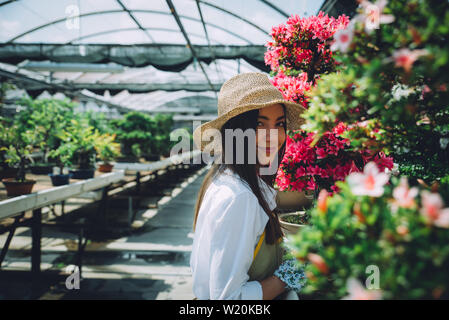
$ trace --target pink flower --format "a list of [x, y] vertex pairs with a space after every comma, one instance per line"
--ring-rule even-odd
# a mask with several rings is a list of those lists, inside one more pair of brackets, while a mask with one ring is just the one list
[[414, 198], [418, 195], [418, 188], [415, 187], [409, 188], [408, 182], [406, 177], [401, 177], [400, 184], [393, 191], [394, 202], [393, 205], [393, 210], [396, 211], [398, 207], [407, 208], [411, 208], [415, 206], [415, 202]]
[[432, 193], [426, 190], [421, 192], [422, 200], [422, 208], [420, 211], [422, 215], [426, 218], [428, 222], [432, 223], [436, 226], [444, 228], [449, 228], [449, 208], [443, 208], [443, 201], [441, 197], [438, 193]]
[[365, 289], [361, 283], [356, 279], [351, 277], [347, 281], [347, 290], [349, 294], [342, 299], [345, 300], [377, 300], [381, 299], [382, 293], [380, 290], [371, 290]]
[[363, 9], [363, 12], [355, 17], [355, 20], [361, 21], [365, 26], [365, 31], [369, 34], [372, 30], [380, 28], [380, 24], [387, 24], [392, 23], [396, 18], [392, 15], [386, 15], [382, 13], [387, 3], [387, 0], [380, 0], [375, 3], [374, 4], [366, 0], [362, 0], [360, 3]]
[[345, 29], [341, 29], [337, 31], [334, 35], [334, 41], [330, 48], [330, 50], [334, 51], [339, 50], [345, 53], [348, 49], [351, 43], [353, 38], [354, 32], [353, 24], [351, 24]]
[[[392, 60], [393, 59], [395, 63], [396, 68], [397, 67], [402, 67], [408, 74], [411, 70], [412, 66], [414, 63], [419, 57], [427, 54], [427, 50], [423, 49], [410, 50], [407, 48], [401, 48], [403, 49], [396, 50], [393, 54]], [[389, 60], [387, 57], [387, 61], [391, 61], [391, 57]]]
[[373, 162], [369, 162], [365, 167], [363, 173], [352, 173], [347, 177], [347, 181], [351, 188], [352, 193], [355, 195], [366, 195], [374, 197], [379, 197], [383, 195], [384, 189], [384, 185], [388, 182], [389, 176], [385, 173], [379, 172], [377, 165]]

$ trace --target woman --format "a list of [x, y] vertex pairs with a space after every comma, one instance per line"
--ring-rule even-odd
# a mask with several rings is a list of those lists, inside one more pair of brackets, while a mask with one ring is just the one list
[[[218, 99], [218, 118], [199, 127], [194, 132], [194, 142], [203, 151], [207, 148], [212, 150], [216, 161], [207, 174], [200, 190], [195, 210], [194, 227], [195, 233], [190, 264], [193, 276], [193, 292], [198, 299], [243, 299], [247, 300], [279, 298], [281, 294], [300, 288], [303, 275], [290, 260], [283, 262], [284, 252], [281, 245], [283, 235], [278, 218], [273, 210], [276, 206], [276, 192], [273, 186], [279, 164], [284, 155], [286, 139], [286, 130], [299, 129], [304, 120], [300, 116], [304, 109], [300, 105], [284, 100], [281, 93], [272, 85], [266, 75], [259, 73], [247, 73], [235, 76], [226, 82], [221, 88]], [[204, 134], [211, 136], [209, 131], [218, 131], [212, 143], [202, 138]]]

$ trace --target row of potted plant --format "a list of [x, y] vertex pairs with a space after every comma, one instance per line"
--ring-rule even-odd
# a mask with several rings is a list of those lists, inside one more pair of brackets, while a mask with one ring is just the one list
[[[3, 181], [10, 196], [30, 193], [35, 182], [26, 179], [26, 172], [29, 168], [33, 174], [49, 174], [54, 185], [60, 185], [69, 183], [69, 179], [84, 179], [93, 178], [98, 159], [103, 163], [99, 163], [99, 172], [110, 172], [112, 168], [112, 162], [123, 155], [128, 161], [139, 161], [140, 156], [144, 155], [147, 160], [160, 160], [160, 155], [169, 155], [171, 143], [169, 136], [173, 123], [172, 116], [158, 115], [153, 117], [139, 112], [131, 112], [122, 119], [109, 121], [100, 115], [90, 113], [76, 114], [72, 111], [74, 104], [66, 100], [50, 99], [24, 99], [19, 103], [23, 106], [13, 119], [0, 118], [0, 177]], [[41, 151], [41, 161], [36, 162], [31, 155]], [[126, 158], [128, 150], [135, 152], [131, 158]], [[59, 167], [59, 172], [52, 172], [55, 167]], [[9, 190], [16, 187], [20, 188], [16, 191]]]

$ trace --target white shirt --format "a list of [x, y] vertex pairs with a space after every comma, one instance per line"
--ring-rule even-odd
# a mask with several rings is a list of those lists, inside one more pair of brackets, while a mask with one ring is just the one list
[[[268, 221], [268, 217], [250, 188], [234, 173], [228, 168], [221, 174], [215, 177], [205, 192], [198, 216], [190, 261], [190, 265], [193, 276], [193, 293], [199, 299], [261, 300], [263, 295], [260, 281], [249, 281], [248, 271], [253, 261], [254, 251], [258, 241], [263, 232]], [[266, 184], [262, 179], [258, 177], [260, 187], [271, 210], [276, 206], [276, 190]]]

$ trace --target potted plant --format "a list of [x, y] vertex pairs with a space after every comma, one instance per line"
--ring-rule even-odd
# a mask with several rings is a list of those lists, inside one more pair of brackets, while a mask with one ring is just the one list
[[15, 178], [18, 172], [18, 168], [10, 166], [7, 161], [7, 157], [6, 150], [10, 144], [10, 132], [6, 128], [10, 128], [11, 122], [7, 119], [0, 116], [0, 180], [6, 178]]
[[53, 167], [57, 164], [49, 161], [49, 151], [56, 148], [59, 142], [57, 132], [67, 124], [73, 116], [72, 109], [72, 105], [67, 101], [56, 99], [22, 99], [21, 104], [26, 107], [17, 115], [15, 120], [24, 128], [30, 130], [34, 130], [37, 136], [36, 145], [42, 153], [42, 160], [35, 163], [33, 159], [29, 167], [32, 173], [37, 174], [48, 174], [53, 172]]
[[61, 131], [60, 135], [59, 135], [64, 144], [72, 144], [74, 149], [72, 161], [75, 167], [68, 173], [72, 173], [72, 179], [86, 179], [93, 178], [95, 173], [95, 164], [96, 148], [99, 143], [100, 133], [88, 124], [86, 119], [72, 119], [69, 126], [65, 129]]
[[1, 150], [5, 151], [6, 161], [9, 165], [18, 165], [18, 170], [15, 178], [4, 178], [2, 181], [7, 191], [7, 196], [17, 196], [31, 193], [33, 187], [36, 182], [35, 180], [26, 180], [26, 167], [28, 158], [36, 141], [36, 135], [34, 131], [30, 130], [22, 131], [20, 127], [16, 124], [8, 127], [2, 125], [1, 130], [2, 140], [7, 142], [10, 145], [1, 147]]
[[278, 215], [282, 229], [286, 235], [294, 235], [305, 226], [309, 224], [310, 214], [308, 210], [302, 210], [300, 211], [296, 211], [281, 213]]
[[138, 162], [141, 156], [146, 156], [152, 159], [153, 155], [152, 154], [153, 142], [156, 130], [156, 123], [150, 115], [140, 112], [134, 111], [126, 114], [123, 119], [113, 120], [111, 123], [117, 135], [118, 140], [121, 144], [121, 151], [124, 161], [131, 161]]
[[111, 172], [113, 167], [112, 161], [117, 158], [120, 154], [120, 143], [115, 142], [116, 134], [104, 134], [99, 137], [98, 142], [96, 146], [97, 156], [104, 162], [99, 165], [99, 172]]
[[72, 162], [73, 156], [76, 150], [76, 146], [69, 142], [67, 143], [62, 143], [56, 150], [51, 150], [49, 156], [56, 160], [58, 166], [59, 174], [51, 173], [49, 175], [51, 179], [53, 186], [57, 186], [69, 184], [70, 179], [73, 175], [72, 173], [64, 174], [64, 168], [71, 166]]
[[406, 176], [397, 177], [381, 172], [373, 162], [366, 165], [363, 172], [351, 173], [344, 182], [336, 182], [341, 191], [330, 196], [323, 190], [318, 202], [311, 212], [311, 224], [289, 239], [289, 244], [292, 254], [304, 265], [308, 282], [301, 293], [311, 295], [321, 291], [321, 298], [330, 299], [449, 299], [449, 252], [447, 244], [449, 240], [449, 210], [448, 206], [449, 179], [442, 179], [438, 187], [432, 190], [421, 186], [410, 187]]

